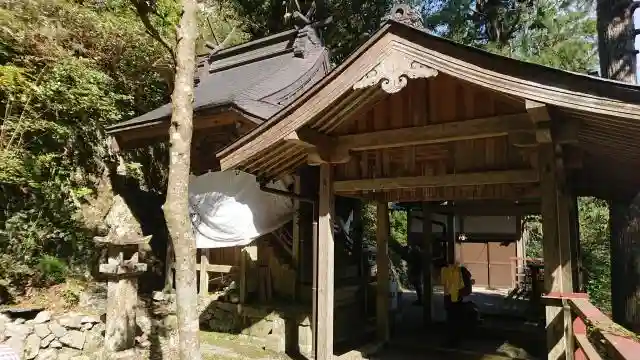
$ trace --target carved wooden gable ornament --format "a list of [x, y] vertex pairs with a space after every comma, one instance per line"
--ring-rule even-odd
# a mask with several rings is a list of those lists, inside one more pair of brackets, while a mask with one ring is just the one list
[[353, 85], [354, 90], [362, 89], [380, 84], [382, 90], [390, 94], [398, 92], [406, 86], [409, 79], [428, 78], [438, 75], [438, 71], [396, 50], [392, 50], [390, 54], [381, 61], [362, 78]]

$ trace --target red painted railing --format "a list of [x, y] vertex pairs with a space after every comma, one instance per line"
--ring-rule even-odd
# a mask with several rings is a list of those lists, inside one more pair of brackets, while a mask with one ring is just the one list
[[566, 328], [568, 360], [613, 360], [633, 360], [640, 359], [640, 343], [638, 336], [615, 323], [590, 302], [587, 295], [582, 293], [564, 294], [551, 293], [543, 298], [550, 304], [562, 304], [565, 319], [571, 319], [573, 326]]

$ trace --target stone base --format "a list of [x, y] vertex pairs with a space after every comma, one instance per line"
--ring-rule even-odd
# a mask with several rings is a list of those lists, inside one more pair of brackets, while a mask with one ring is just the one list
[[[263, 344], [266, 349], [281, 353], [286, 351], [288, 346], [293, 351], [297, 350], [304, 355], [310, 355], [312, 350], [312, 336], [310, 316], [310, 310], [301, 307], [289, 306], [285, 308], [281, 306], [255, 305], [243, 305], [212, 301], [203, 307], [200, 318], [201, 328], [207, 330], [245, 335]], [[287, 341], [288, 336], [291, 340]]]

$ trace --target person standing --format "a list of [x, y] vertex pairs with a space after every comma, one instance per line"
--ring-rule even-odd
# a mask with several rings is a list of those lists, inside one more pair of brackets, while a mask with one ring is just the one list
[[414, 243], [412, 243], [407, 246], [407, 255], [406, 259], [408, 268], [408, 279], [416, 291], [417, 299], [413, 304], [418, 306], [422, 305], [423, 297], [422, 285], [423, 281], [422, 276], [423, 269], [422, 268], [422, 250], [420, 246]]
[[469, 321], [463, 299], [471, 294], [472, 290], [472, 281], [471, 274], [467, 268], [453, 261], [442, 260], [440, 263], [441, 271], [441, 277], [444, 289], [444, 303], [447, 319], [447, 344], [450, 346], [457, 346], [461, 339], [468, 329]]

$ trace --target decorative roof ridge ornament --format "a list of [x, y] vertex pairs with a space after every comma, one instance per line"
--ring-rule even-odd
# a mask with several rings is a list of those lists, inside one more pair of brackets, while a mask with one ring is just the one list
[[390, 94], [396, 93], [403, 89], [407, 84], [409, 79], [428, 78], [436, 76], [438, 71], [414, 59], [410, 59], [404, 54], [398, 51], [393, 51], [357, 82], [353, 85], [353, 89], [357, 90], [380, 85], [382, 90]]
[[398, 4], [393, 6], [389, 14], [385, 19], [389, 19], [420, 29], [425, 29], [422, 17], [419, 11], [418, 11], [407, 4]]
[[[287, 11], [284, 17], [285, 21], [292, 21], [298, 32], [297, 36], [293, 45], [294, 53], [296, 57], [304, 58], [309, 50], [316, 49], [324, 46], [320, 31], [321, 28], [325, 27], [332, 22], [332, 17], [320, 18], [325, 15], [319, 14], [316, 8], [316, 0], [312, 3], [307, 12], [303, 15], [299, 2], [290, 0], [285, 2], [287, 7]], [[290, 7], [296, 8], [291, 12]], [[320, 6], [324, 9], [324, 4]]]

